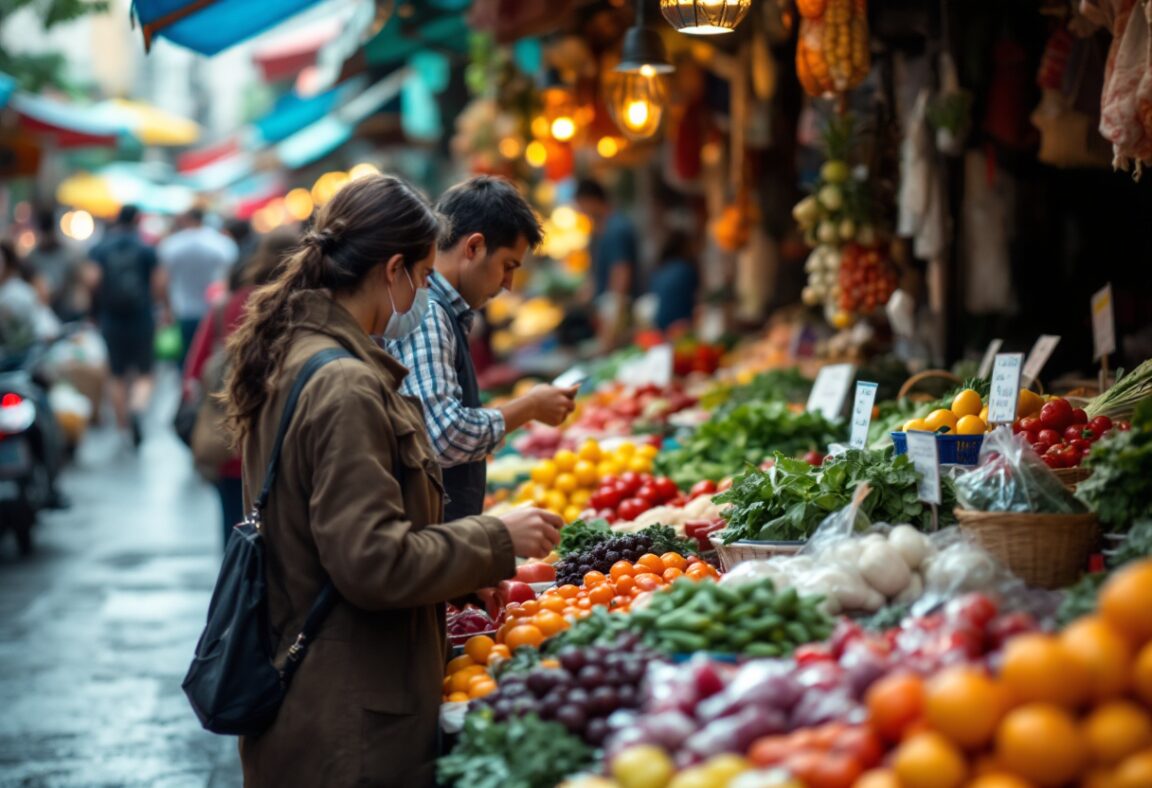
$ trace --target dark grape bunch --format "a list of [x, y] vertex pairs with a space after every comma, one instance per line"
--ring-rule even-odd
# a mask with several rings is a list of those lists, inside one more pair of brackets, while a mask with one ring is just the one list
[[629, 633], [610, 644], [587, 647], [566, 647], [558, 654], [559, 668], [538, 667], [526, 673], [511, 675], [501, 680], [497, 691], [474, 703], [492, 708], [495, 721], [501, 721], [535, 712], [542, 720], [554, 720], [593, 746], [600, 746], [609, 732], [607, 718], [617, 710], [638, 708], [642, 699], [640, 688], [648, 663], [660, 655], [642, 644], [639, 636]]
[[635, 561], [645, 554], [653, 551], [654, 541], [650, 536], [642, 533], [616, 536], [598, 543], [584, 552], [570, 555], [555, 564], [558, 585], [581, 585], [585, 574], [592, 571], [609, 572], [613, 564], [620, 560]]

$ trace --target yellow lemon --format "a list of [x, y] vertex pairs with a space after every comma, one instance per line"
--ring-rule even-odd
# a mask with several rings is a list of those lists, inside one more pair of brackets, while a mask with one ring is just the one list
[[964, 389], [955, 396], [951, 405], [951, 411], [958, 419], [967, 416], [974, 416], [978, 414], [982, 407], [982, 401], [979, 393], [972, 389]]
[[906, 422], [903, 428], [904, 431], [932, 431], [924, 419], [919, 418], [915, 418]]
[[987, 430], [987, 425], [979, 416], [971, 415], [965, 415], [958, 420], [955, 432], [959, 435], [976, 435], [985, 433]]
[[1042, 397], [1034, 392], [1026, 389], [1022, 389], [1019, 393], [1016, 417], [1021, 418], [1035, 415], [1043, 408], [1044, 401]]
[[952, 411], [945, 409], [938, 409], [929, 414], [925, 421], [929, 429], [934, 432], [938, 431], [941, 427], [945, 427], [949, 433], [955, 433], [957, 425], [957, 418]]
[[570, 450], [565, 449], [559, 451], [554, 455], [553, 460], [558, 471], [563, 472], [569, 472], [573, 471], [578, 460], [577, 455]]

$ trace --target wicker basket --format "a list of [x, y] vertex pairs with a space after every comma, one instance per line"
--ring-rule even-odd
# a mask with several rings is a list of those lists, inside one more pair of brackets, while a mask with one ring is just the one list
[[1099, 529], [1096, 515], [1091, 513], [1071, 515], [1031, 514], [996, 512], [981, 512], [957, 509], [956, 514], [961, 530], [974, 539], [1030, 586], [1049, 589], [1062, 588], [1075, 583], [1088, 566], [1090, 556], [1096, 551], [1099, 543]]
[[1072, 468], [1063, 468], [1053, 469], [1053, 472], [1069, 490], [1075, 491], [1079, 483], [1083, 482], [1093, 474], [1092, 469], [1083, 467], [1074, 467]]
[[804, 543], [796, 541], [738, 541], [725, 545], [720, 537], [712, 534], [711, 541], [716, 549], [722, 571], [726, 572], [742, 562], [752, 560], [764, 560], [777, 556], [793, 555], [800, 550]]

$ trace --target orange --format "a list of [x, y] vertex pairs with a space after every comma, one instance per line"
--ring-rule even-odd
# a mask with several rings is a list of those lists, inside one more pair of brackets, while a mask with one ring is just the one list
[[978, 668], [959, 666], [946, 669], [932, 678], [924, 687], [924, 710], [929, 726], [966, 750], [981, 748], [991, 740], [1000, 721], [1007, 709], [1007, 699], [1004, 689]]
[[655, 574], [662, 574], [666, 567], [660, 557], [654, 554], [649, 553], [641, 556], [636, 562], [638, 567], [642, 567]]
[[1003, 719], [996, 736], [997, 756], [1006, 769], [1045, 788], [1059, 786], [1071, 781], [1081, 774], [1088, 762], [1088, 748], [1075, 720], [1067, 710], [1048, 703], [1031, 703], [1013, 710]]
[[684, 576], [684, 572], [680, 569], [675, 567], [671, 567], [666, 569], [661, 576], [665, 583], [670, 583], [682, 576]]
[[918, 676], [904, 673], [889, 675], [878, 681], [869, 688], [866, 699], [870, 723], [881, 736], [891, 742], [899, 741], [907, 727], [921, 717], [924, 700], [923, 680]]
[[1131, 646], [1121, 634], [1099, 617], [1091, 616], [1078, 619], [1068, 626], [1060, 635], [1061, 644], [1090, 674], [1090, 695], [1094, 700], [1099, 701], [1122, 695], [1128, 687], [1133, 656]]
[[470, 638], [465, 644], [464, 650], [466, 655], [470, 657], [478, 664], [487, 664], [490, 657], [491, 651], [495, 644], [492, 638], [485, 635], [478, 635]]
[[591, 601], [588, 597], [581, 597], [577, 602], [577, 607], [581, 609], [590, 610], [593, 605]]
[[688, 565], [688, 560], [682, 555], [678, 553], [669, 551], [663, 554], [660, 558], [665, 568], [676, 568], [682, 570], [686, 570]]
[[511, 602], [506, 606], [505, 610], [507, 618], [527, 618], [531, 616], [531, 614], [521, 603]]
[[1014, 775], [1003, 772], [991, 772], [982, 775], [967, 783], [965, 788], [1032, 788], [1032, 785], [1026, 781]]
[[454, 692], [467, 692], [472, 678], [486, 675], [484, 668], [481, 666], [470, 666], [454, 673], [451, 677], [451, 690]]
[[1083, 729], [1089, 750], [1095, 762], [1108, 767], [1142, 750], [1152, 747], [1152, 716], [1138, 704], [1125, 700], [1117, 700], [1102, 705], [1093, 710], [1083, 722]]
[[566, 608], [567, 604], [565, 599], [556, 594], [550, 594], [540, 598], [540, 604], [541, 612], [546, 610], [560, 613]]
[[470, 699], [468, 692], [452, 692], [447, 697], [448, 702], [462, 702], [467, 703]]
[[1149, 749], [1123, 760], [1113, 773], [1110, 788], [1147, 788], [1152, 785], [1152, 749]]
[[878, 768], [869, 771], [860, 776], [852, 785], [852, 788], [902, 788], [898, 778], [893, 770]]
[[613, 581], [617, 581], [622, 577], [634, 575], [636, 571], [631, 562], [622, 560], [613, 564], [610, 570], [610, 575]]
[[594, 606], [599, 606], [608, 605], [616, 594], [614, 587], [610, 584], [604, 583], [593, 588], [589, 591], [588, 598]]
[[1078, 706], [1086, 697], [1090, 689], [1090, 676], [1084, 665], [1065, 649], [1057, 637], [1039, 633], [1030, 633], [1015, 637], [1008, 642], [1004, 650], [1000, 679], [1017, 700], [1025, 702], [1048, 702], [1070, 707]]
[[543, 634], [539, 628], [531, 624], [519, 624], [509, 630], [506, 637], [506, 642], [509, 648], [514, 651], [524, 646], [539, 647], [544, 639]]
[[531, 599], [521, 603], [521, 609], [529, 616], [535, 615], [540, 609], [540, 604], [538, 599]]
[[893, 755], [892, 766], [903, 788], [961, 788], [967, 775], [968, 767], [962, 752], [940, 734], [932, 732], [924, 732], [911, 737], [900, 745]]
[[1152, 706], [1152, 643], [1143, 647], [1136, 658], [1133, 671], [1133, 684], [1136, 695], [1148, 706]]
[[546, 638], [554, 635], [568, 628], [569, 624], [560, 613], [549, 610], [543, 610], [533, 617], [532, 623], [537, 627]]
[[1110, 577], [1098, 595], [1098, 613], [1113, 626], [1136, 644], [1142, 645], [1152, 638], [1152, 558], [1126, 565]]
[[576, 585], [566, 584], [567, 585], [560, 586], [556, 589], [556, 593], [561, 597], [565, 599], [571, 599], [576, 597], [579, 593], [579, 589]]
[[477, 661], [467, 654], [464, 654], [453, 659], [447, 663], [445, 670], [446, 675], [450, 675], [468, 667], [476, 665]]
[[598, 571], [593, 571], [586, 573], [583, 579], [583, 585], [588, 589], [606, 582], [607, 578], [604, 574]]
[[972, 389], [964, 389], [955, 396], [951, 404], [951, 411], [958, 418], [962, 418], [968, 416], [978, 416], [982, 407], [982, 400], [978, 392]]
[[506, 644], [498, 643], [491, 650], [489, 658], [489, 662], [499, 659], [509, 659], [511, 656], [511, 650]]
[[620, 577], [615, 583], [616, 593], [622, 595], [628, 595], [635, 586], [635, 581], [634, 577], [630, 575]]
[[474, 699], [481, 698], [497, 690], [497, 682], [490, 677], [474, 677], [470, 683], [468, 693], [470, 699]]

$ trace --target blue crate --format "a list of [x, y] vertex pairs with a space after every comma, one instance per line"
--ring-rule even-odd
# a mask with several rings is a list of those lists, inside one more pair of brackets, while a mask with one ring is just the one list
[[[967, 465], [976, 465], [985, 435], [961, 435], [939, 434], [936, 437], [940, 463], [944, 464]], [[907, 453], [906, 433], [902, 432], [893, 432], [889, 434], [893, 441], [896, 456]]]

